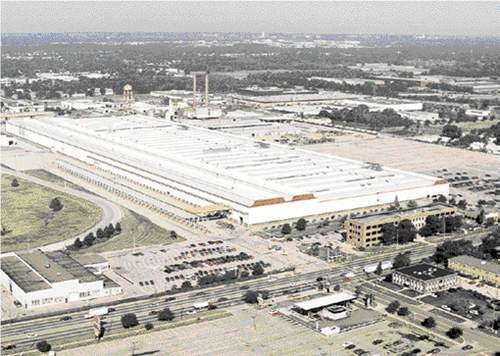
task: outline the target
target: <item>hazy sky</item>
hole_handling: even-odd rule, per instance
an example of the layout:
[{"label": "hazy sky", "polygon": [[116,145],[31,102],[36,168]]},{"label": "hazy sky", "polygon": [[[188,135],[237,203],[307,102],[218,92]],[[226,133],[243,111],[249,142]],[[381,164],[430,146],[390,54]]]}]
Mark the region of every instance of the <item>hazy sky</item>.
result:
[{"label": "hazy sky", "polygon": [[500,2],[433,2],[427,1],[411,2],[407,1],[391,2],[255,2],[238,1],[229,2],[105,1],[11,1],[1,0],[1,32],[95,32],[132,31],[199,32],[205,31],[238,32],[300,32],[365,34],[370,33],[468,35],[500,35]]}]

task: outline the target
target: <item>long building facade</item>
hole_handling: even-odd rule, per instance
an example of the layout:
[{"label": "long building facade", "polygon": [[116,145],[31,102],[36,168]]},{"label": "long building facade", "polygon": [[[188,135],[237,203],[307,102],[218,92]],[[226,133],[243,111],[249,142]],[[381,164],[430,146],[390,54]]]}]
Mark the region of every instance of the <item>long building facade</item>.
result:
[{"label": "long building facade", "polygon": [[410,220],[417,230],[424,226],[427,217],[432,216],[441,217],[455,215],[457,211],[456,207],[440,204],[426,206],[398,211],[390,211],[378,214],[365,216],[357,218],[347,219],[344,224],[346,232],[346,241],[356,247],[361,247],[365,248],[381,244],[383,235],[382,230],[383,225],[388,223],[397,225],[404,220]]},{"label": "long building facade", "polygon": [[27,119],[11,120],[6,123],[7,132],[24,138],[90,165],[108,171],[159,191],[201,206],[220,204],[231,207],[229,217],[240,223],[249,224],[260,224],[323,214],[333,214],[354,209],[390,204],[396,197],[401,201],[429,198],[449,194],[449,185],[445,180],[425,175],[407,172],[372,164],[275,144],[260,142],[247,138],[139,115],[132,116],[77,119],[62,118],[31,120]]}]

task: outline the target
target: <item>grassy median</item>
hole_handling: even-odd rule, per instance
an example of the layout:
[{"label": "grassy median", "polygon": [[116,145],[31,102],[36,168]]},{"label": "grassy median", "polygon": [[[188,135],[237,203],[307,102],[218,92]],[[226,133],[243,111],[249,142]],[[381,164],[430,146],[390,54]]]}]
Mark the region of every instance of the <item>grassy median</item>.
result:
[{"label": "grassy median", "polygon": [[123,216],[120,222],[121,226],[121,233],[104,242],[97,243],[87,248],[82,248],[75,253],[103,252],[134,248],[134,236],[136,247],[155,245],[164,245],[185,240],[178,236],[174,239],[171,235],[171,232],[153,223],[147,218],[123,207]]},{"label": "grassy median", "polygon": [[[89,201],[67,194],[21,179],[17,177],[18,186],[12,186],[13,176],[6,174],[1,175],[1,198],[2,234],[1,238],[2,252],[6,252],[46,245],[73,237],[92,227],[103,217],[101,208]],[[61,202],[64,208],[55,212],[49,206],[52,200],[57,197]]]}]

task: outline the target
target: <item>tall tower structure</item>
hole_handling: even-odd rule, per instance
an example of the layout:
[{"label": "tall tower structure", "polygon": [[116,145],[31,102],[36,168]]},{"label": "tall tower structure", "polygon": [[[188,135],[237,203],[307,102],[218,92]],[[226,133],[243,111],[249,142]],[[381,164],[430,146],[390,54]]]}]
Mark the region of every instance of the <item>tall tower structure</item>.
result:
[{"label": "tall tower structure", "polygon": [[133,90],[131,85],[130,84],[126,84],[123,89],[123,91],[124,107],[125,111],[130,112],[132,111],[132,105],[134,100],[133,95]]}]

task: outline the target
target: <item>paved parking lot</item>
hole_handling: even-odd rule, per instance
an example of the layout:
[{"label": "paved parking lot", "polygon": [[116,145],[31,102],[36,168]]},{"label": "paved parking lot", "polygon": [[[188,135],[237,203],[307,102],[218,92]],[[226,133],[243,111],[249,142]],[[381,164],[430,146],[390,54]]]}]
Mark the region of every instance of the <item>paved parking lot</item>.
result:
[{"label": "paved parking lot", "polygon": [[452,310],[447,313],[441,310],[447,317],[452,318],[452,313],[456,314],[460,316],[474,321],[480,324],[485,321],[494,319],[495,316],[492,309],[488,306],[492,299],[488,297],[471,290],[459,288],[457,289],[451,289],[448,291],[436,293],[437,297],[429,296],[423,298],[420,300],[437,307],[437,309],[444,310],[443,306],[446,306]]},{"label": "paved parking lot", "polygon": [[[417,334],[408,326],[401,324],[392,324],[386,321],[330,337],[326,337],[303,326],[295,324],[280,316],[272,316],[268,309],[258,310],[246,307],[245,309],[235,308],[231,310],[233,316],[209,322],[157,332],[149,333],[136,337],[97,344],[62,352],[61,355],[75,355],[90,354],[98,356],[103,355],[122,355],[129,354],[133,346],[136,354],[174,355],[317,355],[354,356],[354,351],[362,349],[373,355],[390,355],[387,345],[394,345],[399,352],[391,354],[400,354],[419,348],[422,355],[435,348],[435,340],[420,340]],[[355,346],[350,350],[343,347],[352,342]],[[382,340],[382,343],[374,344],[374,340]],[[447,349],[439,347],[443,352]]]},{"label": "paved parking lot", "polygon": [[145,293],[155,293],[181,287],[183,283],[188,282],[193,286],[197,285],[197,281],[201,277],[213,274],[221,275],[228,271],[237,269],[242,273],[252,274],[253,270],[257,264],[262,265],[265,272],[286,267],[268,256],[255,256],[221,240],[208,240],[204,242],[186,242],[164,247],[155,247],[139,249],[135,251],[109,253],[108,257],[112,269],[129,284],[123,287]]}]

